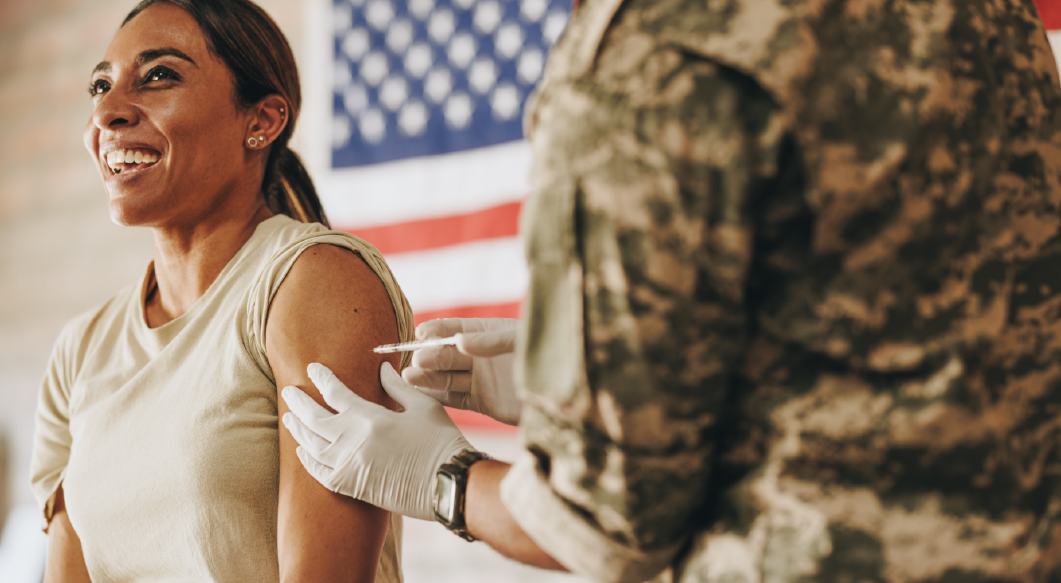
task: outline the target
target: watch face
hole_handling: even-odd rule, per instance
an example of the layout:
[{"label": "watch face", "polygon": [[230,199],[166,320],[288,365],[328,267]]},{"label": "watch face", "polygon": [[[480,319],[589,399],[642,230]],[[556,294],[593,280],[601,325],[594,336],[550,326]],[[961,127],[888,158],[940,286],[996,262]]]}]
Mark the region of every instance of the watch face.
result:
[{"label": "watch face", "polygon": [[455,504],[457,484],[453,477],[440,471],[437,475],[436,508],[436,513],[441,516],[444,522],[449,524],[454,521],[456,509]]}]

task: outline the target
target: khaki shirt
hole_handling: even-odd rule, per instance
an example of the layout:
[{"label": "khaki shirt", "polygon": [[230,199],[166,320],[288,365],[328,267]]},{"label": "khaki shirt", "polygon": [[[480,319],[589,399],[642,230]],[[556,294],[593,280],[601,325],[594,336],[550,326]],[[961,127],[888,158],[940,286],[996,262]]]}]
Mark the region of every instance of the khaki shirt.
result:
[{"label": "khaki shirt", "polygon": [[517,521],[542,548],[577,573],[603,581],[845,581],[1044,580],[1061,575],[1061,90],[1053,57],[1032,0],[728,0],[586,0],[555,50],[526,123],[534,154],[533,193],[523,218],[532,280],[521,347],[524,453],[502,485],[502,498]]},{"label": "khaki shirt", "polygon": [[[264,583],[279,581],[277,530],[279,467],[277,389],[264,344],[270,304],[296,259],[313,245],[331,244],[358,254],[379,277],[392,301],[400,337],[408,339],[413,336],[412,311],[378,250],[357,237],[279,215],[264,220],[189,311],[166,324],[151,329],[144,318],[144,299],[153,267],[139,283],[126,287],[108,302],[68,323],[56,343],[40,393],[31,471],[33,488],[46,526],[52,517],[57,489],[62,486],[68,516],[78,536],[88,571],[93,581]],[[378,582],[401,583],[401,517],[392,513],[377,570]]]}]

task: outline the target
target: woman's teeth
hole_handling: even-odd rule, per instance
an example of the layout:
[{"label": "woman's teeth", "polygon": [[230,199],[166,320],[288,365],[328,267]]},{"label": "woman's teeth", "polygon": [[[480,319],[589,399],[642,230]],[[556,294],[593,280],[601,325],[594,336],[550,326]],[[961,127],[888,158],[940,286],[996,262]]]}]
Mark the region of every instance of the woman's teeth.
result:
[{"label": "woman's teeth", "polygon": [[137,164],[151,165],[159,160],[159,155],[155,152],[150,150],[128,149],[124,150],[116,150],[109,152],[106,156],[106,161],[112,172],[116,174],[122,172],[128,165]]}]

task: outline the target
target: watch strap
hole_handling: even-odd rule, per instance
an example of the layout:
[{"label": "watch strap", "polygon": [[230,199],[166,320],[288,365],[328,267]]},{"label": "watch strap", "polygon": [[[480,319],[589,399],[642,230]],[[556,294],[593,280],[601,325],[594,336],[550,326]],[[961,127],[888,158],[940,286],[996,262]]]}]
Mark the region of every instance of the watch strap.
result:
[{"label": "watch strap", "polygon": [[437,507],[438,502],[436,493],[435,514],[436,519],[454,533],[470,542],[475,541],[475,537],[466,530],[465,513],[465,508],[468,472],[469,468],[476,462],[486,459],[491,459],[485,453],[467,449],[460,452],[439,468],[439,473],[444,471],[453,476],[456,486],[456,490],[454,494],[453,503],[455,509],[453,522],[447,522]]}]

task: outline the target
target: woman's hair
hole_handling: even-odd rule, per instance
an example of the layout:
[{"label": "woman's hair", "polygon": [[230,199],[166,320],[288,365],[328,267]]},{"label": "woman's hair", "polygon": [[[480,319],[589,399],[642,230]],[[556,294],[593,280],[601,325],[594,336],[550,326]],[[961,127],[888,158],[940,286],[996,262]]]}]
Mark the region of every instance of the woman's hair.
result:
[{"label": "woman's hair", "polygon": [[287,39],[269,15],[250,0],[142,0],[123,21],[122,27],[150,5],[164,2],[182,8],[196,20],[212,53],[226,65],[233,75],[236,101],[243,107],[250,107],[269,95],[278,94],[288,102],[289,121],[270,149],[262,188],[269,208],[275,213],[282,213],[304,222],[328,223],[311,179],[299,158],[288,146],[301,107],[301,93],[297,67]]}]

